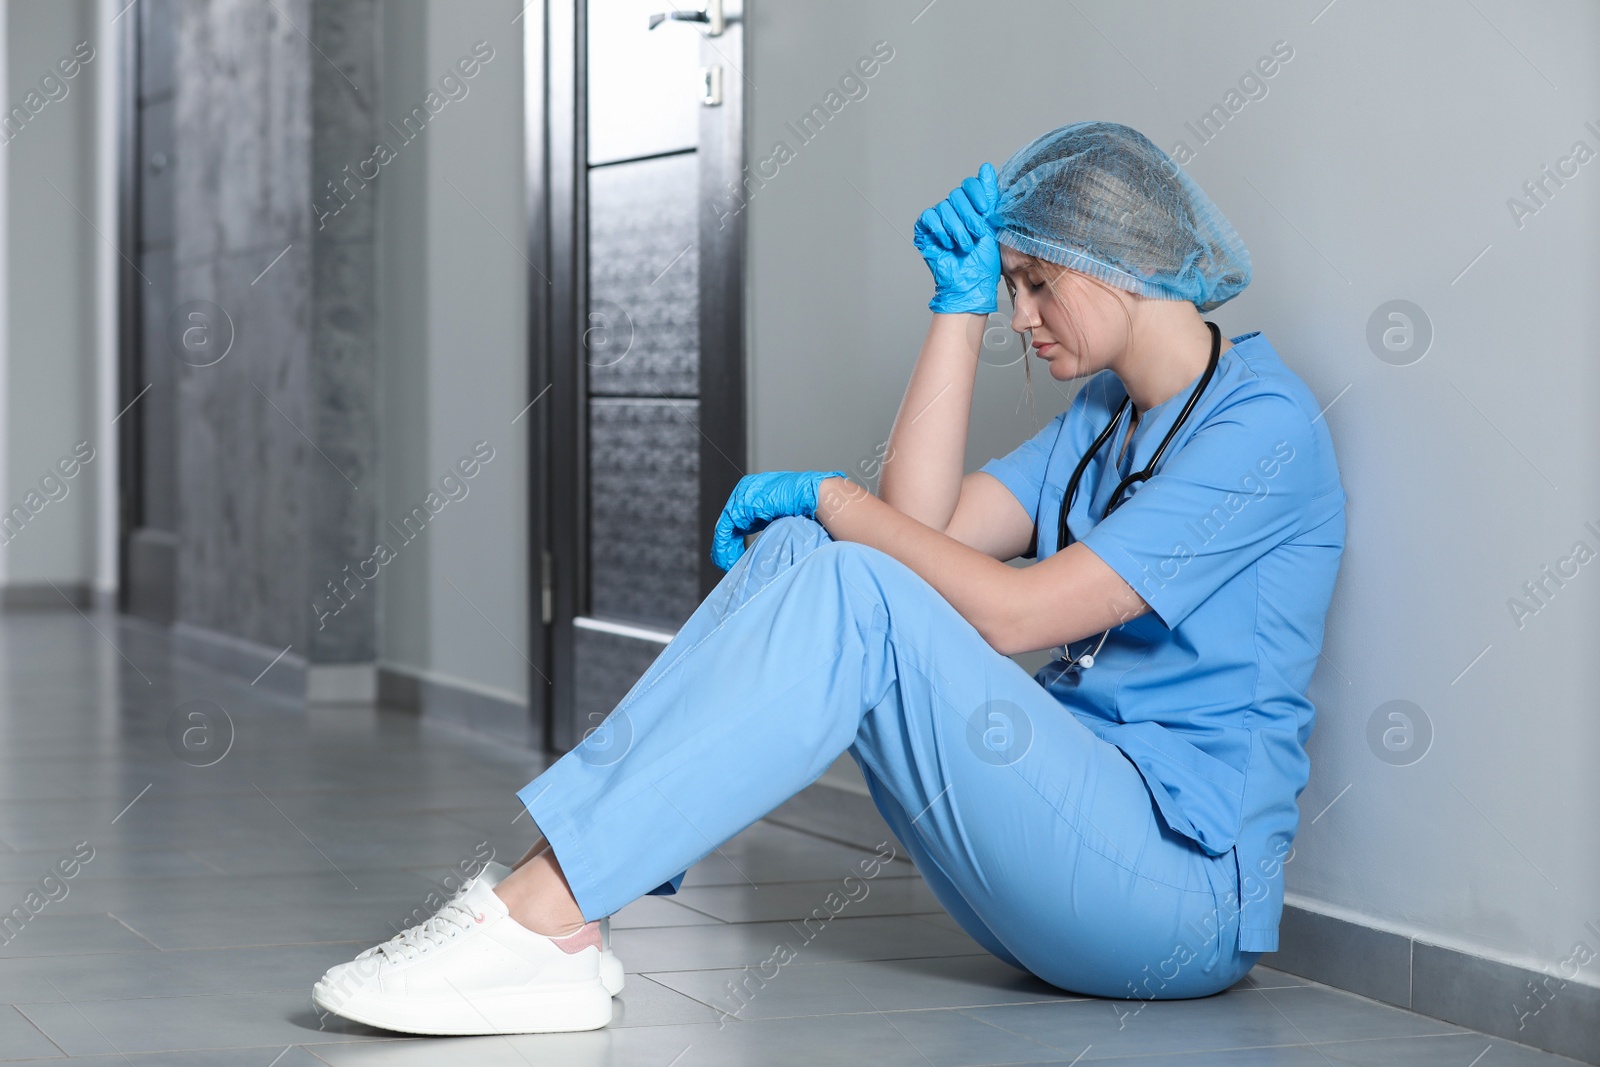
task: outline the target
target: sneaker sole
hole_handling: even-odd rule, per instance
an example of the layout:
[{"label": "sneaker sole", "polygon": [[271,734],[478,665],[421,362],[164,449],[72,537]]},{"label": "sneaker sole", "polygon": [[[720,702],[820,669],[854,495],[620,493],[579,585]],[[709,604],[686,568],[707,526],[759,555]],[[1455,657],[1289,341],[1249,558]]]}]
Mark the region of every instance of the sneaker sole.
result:
[{"label": "sneaker sole", "polygon": [[460,998],[415,997],[397,998],[358,992],[341,998],[335,989],[320,982],[314,987],[312,999],[318,1007],[348,1020],[396,1032],[437,1036],[459,1036],[586,1031],[605,1027],[613,1017],[612,996],[600,978],[589,982],[482,995],[469,1004]]}]

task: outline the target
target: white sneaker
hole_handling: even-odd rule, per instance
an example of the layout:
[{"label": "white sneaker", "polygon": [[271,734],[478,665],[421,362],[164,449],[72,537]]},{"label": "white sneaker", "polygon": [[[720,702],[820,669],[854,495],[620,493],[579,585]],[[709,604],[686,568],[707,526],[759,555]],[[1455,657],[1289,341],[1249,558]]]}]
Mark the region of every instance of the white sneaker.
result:
[{"label": "white sneaker", "polygon": [[611,996],[615,997],[623,990],[625,983],[625,970],[611,947],[609,916],[598,919],[601,938],[602,953],[600,969],[600,977]]},{"label": "white sneaker", "polygon": [[313,1000],[318,1007],[357,1022],[399,1032],[438,1035],[474,1035],[591,1030],[606,1026],[612,1018],[612,999],[600,976],[601,950],[600,924],[593,921],[565,939],[539,935],[516,922],[492,890],[493,881],[480,876],[426,921],[328,971],[313,989]]},{"label": "white sneaker", "polygon": [[[612,950],[610,935],[609,916],[598,919],[601,939],[601,957],[600,976],[610,995],[614,997],[620,994],[625,984],[624,968]],[[511,872],[511,867],[492,861],[486,863],[478,878],[492,888]]]}]

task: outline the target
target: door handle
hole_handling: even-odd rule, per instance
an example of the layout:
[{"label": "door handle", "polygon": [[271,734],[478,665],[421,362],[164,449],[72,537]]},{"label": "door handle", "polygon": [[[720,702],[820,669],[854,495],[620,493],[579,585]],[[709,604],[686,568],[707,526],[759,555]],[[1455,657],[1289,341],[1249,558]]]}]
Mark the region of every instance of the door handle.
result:
[{"label": "door handle", "polygon": [[696,10],[677,10],[649,15],[648,29],[652,30],[667,21],[676,21],[705,24],[704,36],[713,37],[722,35],[726,26],[722,0],[709,0],[704,8]]},{"label": "door handle", "polygon": [[657,13],[650,15],[648,29],[653,30],[666,21],[670,20],[677,21],[709,23],[710,19],[707,12],[698,10],[676,10],[664,13]]}]

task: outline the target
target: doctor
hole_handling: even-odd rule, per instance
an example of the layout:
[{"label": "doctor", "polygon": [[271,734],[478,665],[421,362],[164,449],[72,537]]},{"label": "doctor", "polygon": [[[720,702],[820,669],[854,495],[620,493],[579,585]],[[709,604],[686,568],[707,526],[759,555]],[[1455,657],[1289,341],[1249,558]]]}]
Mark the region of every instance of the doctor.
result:
[{"label": "doctor", "polygon": [[[1109,122],[1079,122],[1037,137],[996,172],[988,164],[918,220],[915,239],[934,276],[933,318],[891,433],[878,496],[829,471],[756,473],[741,479],[718,522],[713,555],[729,572],[600,728],[518,793],[544,837],[512,870],[494,865],[431,919],[329,971],[313,993],[320,1007],[369,1024],[416,1033],[501,1033],[595,1028],[607,1024],[622,975],[602,920],[645,893],[675,893],[687,868],[817,778],[844,751],[859,764],[876,805],[942,905],[990,953],[1069,992],[1132,1000],[1202,997],[1230,987],[1274,948],[1315,710],[1307,695],[1344,541],[1344,493],[1318,401],[1258,330],[1229,339],[1202,316],[1246,288],[1251,264],[1239,236],[1196,184],[1140,132]],[[1064,412],[1009,454],[962,473],[982,332],[1002,279],[1013,301],[1011,322],[1055,380],[1087,379]],[[1031,677],[1009,654],[1055,648],[1057,657]]]}]

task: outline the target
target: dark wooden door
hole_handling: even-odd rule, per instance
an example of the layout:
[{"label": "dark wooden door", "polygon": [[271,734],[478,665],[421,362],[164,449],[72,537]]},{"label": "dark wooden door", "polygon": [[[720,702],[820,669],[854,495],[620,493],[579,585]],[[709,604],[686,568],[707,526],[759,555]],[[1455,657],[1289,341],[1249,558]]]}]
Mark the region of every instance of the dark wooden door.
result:
[{"label": "dark wooden door", "polygon": [[536,526],[544,534],[536,571],[544,579],[535,599],[548,639],[552,698],[547,733],[555,750],[569,749],[608,714],[721,576],[709,559],[711,532],[723,502],[744,470],[745,442],[742,330],[742,214],[727,193],[741,176],[744,29],[738,4],[714,2],[691,17],[652,18],[662,7],[628,0],[551,0],[543,12],[545,108],[530,133],[530,209],[539,210],[547,277],[535,279],[535,372],[530,378],[549,388],[540,426],[544,443],[535,496]]}]

